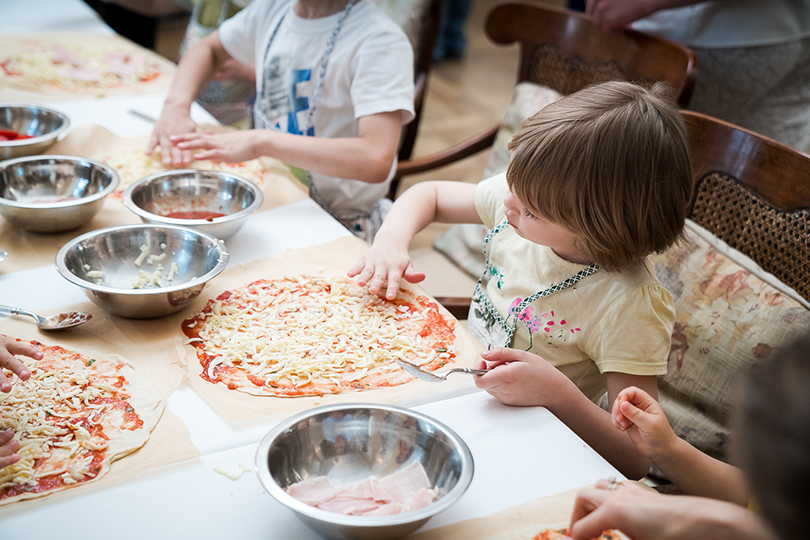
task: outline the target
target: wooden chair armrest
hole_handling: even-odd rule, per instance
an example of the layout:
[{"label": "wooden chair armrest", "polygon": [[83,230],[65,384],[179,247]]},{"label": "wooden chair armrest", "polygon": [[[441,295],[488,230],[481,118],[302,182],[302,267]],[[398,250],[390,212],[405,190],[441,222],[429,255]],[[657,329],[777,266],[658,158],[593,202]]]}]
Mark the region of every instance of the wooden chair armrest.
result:
[{"label": "wooden chair armrest", "polygon": [[396,178],[433,170],[455,162],[475,154],[492,146],[500,126],[496,125],[481,133],[467,140],[435,154],[423,157],[399,162],[397,167]]},{"label": "wooden chair armrest", "polygon": [[435,297],[435,300],[444,306],[456,319],[461,320],[467,319],[468,314],[472,299],[471,297]]}]

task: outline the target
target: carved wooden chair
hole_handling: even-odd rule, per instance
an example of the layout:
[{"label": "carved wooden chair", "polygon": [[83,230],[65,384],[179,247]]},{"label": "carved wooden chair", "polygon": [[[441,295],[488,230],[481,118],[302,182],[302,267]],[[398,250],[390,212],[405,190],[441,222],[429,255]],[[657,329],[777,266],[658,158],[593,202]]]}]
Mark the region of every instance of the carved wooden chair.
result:
[{"label": "carved wooden chair", "polygon": [[[603,31],[583,14],[538,3],[522,2],[509,2],[497,6],[490,11],[485,22],[485,32],[494,43],[505,45],[520,43],[520,64],[516,82],[528,81],[547,86],[565,95],[569,94],[589,85],[610,80],[647,81],[666,81],[674,88],[682,105],[687,104],[691,95],[695,76],[696,57],[690,50],[673,42],[632,30],[608,33]],[[395,198],[401,177],[428,171],[450,164],[488,148],[493,144],[499,126],[495,126],[455,146],[433,155],[399,162],[397,176],[391,186],[389,197]]]},{"label": "carved wooden chair", "polygon": [[691,137],[691,155],[695,187],[690,218],[733,248],[742,252],[810,302],[810,184],[810,156],[778,142],[739,127],[699,113],[683,111]]}]

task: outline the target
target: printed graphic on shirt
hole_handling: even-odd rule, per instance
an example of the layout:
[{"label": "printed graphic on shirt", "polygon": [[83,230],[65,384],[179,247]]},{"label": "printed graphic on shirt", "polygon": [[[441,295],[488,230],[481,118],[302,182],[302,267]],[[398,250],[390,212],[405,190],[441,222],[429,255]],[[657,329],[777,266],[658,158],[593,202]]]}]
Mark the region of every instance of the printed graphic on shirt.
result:
[{"label": "printed graphic on shirt", "polygon": [[[273,56],[264,65],[264,81],[259,98],[261,110],[269,121],[282,132],[299,135],[303,135],[310,104],[309,95],[313,89],[310,83],[312,76],[312,69],[299,69],[285,70],[281,64],[280,56]],[[306,136],[314,136],[314,126],[307,126],[306,131]]]}]

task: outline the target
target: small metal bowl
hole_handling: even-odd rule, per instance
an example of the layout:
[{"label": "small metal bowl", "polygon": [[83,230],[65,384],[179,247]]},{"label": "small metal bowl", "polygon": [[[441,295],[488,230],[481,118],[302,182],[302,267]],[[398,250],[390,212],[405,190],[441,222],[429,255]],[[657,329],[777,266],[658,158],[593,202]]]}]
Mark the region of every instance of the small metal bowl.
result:
[{"label": "small metal bowl", "polygon": [[[400,538],[416,530],[432,517],[447,509],[461,497],[471,482],[474,470],[473,458],[468,447],[460,437],[446,426],[427,416],[401,407],[369,404],[337,404],[318,407],[293,416],[281,422],[264,437],[257,450],[255,464],[258,477],[264,488],[279,502],[288,508],[309,527],[324,537],[355,540]],[[406,513],[383,516],[353,516],[334,513],[307,504],[286,493],[285,488],[302,480],[325,475],[336,487],[373,476],[381,477],[389,475],[415,462],[421,463],[432,486],[439,489],[439,498],[426,507]]]},{"label": "small metal bowl", "polygon": [[[206,232],[224,240],[234,235],[244,224],[248,215],[261,206],[263,199],[262,191],[252,182],[240,176],[226,172],[189,169],[163,171],[143,178],[130,185],[125,191],[122,198],[124,205],[146,222],[158,223],[188,227]],[[180,212],[192,214],[206,213],[223,214],[217,217],[190,219],[167,217],[171,214]]]},{"label": "small metal bowl", "polygon": [[105,197],[114,191],[119,182],[119,177],[115,170],[101,162],[74,156],[54,155],[20,157],[0,162],[0,214],[11,223],[25,230],[35,232],[60,232],[75,229],[90,221],[101,208]]},{"label": "small metal bowl", "polygon": [[[179,311],[200,294],[206,283],[223,271],[227,266],[229,255],[223,243],[214,237],[205,233],[181,227],[146,224],[137,224],[96,230],[75,238],[64,245],[56,255],[56,266],[61,276],[83,289],[91,301],[111,314],[123,317],[140,319],[160,317]],[[159,276],[164,285],[133,288],[141,270],[150,277]]]},{"label": "small metal bowl", "polygon": [[7,159],[24,156],[41,154],[63,136],[70,126],[70,120],[66,115],[57,111],[43,107],[19,103],[0,104],[0,130],[9,130],[24,135],[30,136],[30,138],[6,141],[0,141],[0,159]]}]

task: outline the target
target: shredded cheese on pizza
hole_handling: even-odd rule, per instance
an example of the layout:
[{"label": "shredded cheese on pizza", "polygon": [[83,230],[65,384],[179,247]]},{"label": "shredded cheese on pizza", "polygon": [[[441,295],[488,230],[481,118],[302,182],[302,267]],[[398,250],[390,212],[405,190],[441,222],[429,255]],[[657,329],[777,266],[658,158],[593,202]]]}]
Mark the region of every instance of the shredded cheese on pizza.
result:
[{"label": "shredded cheese on pizza", "polygon": [[69,91],[75,91],[118,88],[150,81],[160,76],[162,71],[159,65],[137,49],[122,46],[118,44],[101,47],[56,43],[40,43],[24,52],[8,57],[1,62],[0,66],[8,77],[24,79],[25,84],[48,87]]},{"label": "shredded cheese on pizza", "polygon": [[[146,155],[143,150],[125,150],[100,157],[103,161],[115,169],[119,175],[120,181],[116,191],[121,193],[130,185],[141,178],[170,169],[163,165],[161,153],[157,151],[150,155]],[[267,172],[260,160],[255,159],[238,163],[221,163],[208,160],[193,160],[181,168],[228,172],[249,179],[259,186],[264,182]]]},{"label": "shredded cheese on pizza", "polygon": [[204,365],[203,377],[213,382],[228,382],[227,372],[242,371],[248,380],[269,390],[278,387],[291,387],[292,391],[315,387],[310,393],[316,393],[319,384],[330,383],[333,388],[351,386],[383,366],[390,370],[401,371],[392,359],[399,358],[433,370],[451,361],[455,354],[453,350],[453,325],[441,316],[436,305],[423,297],[411,299],[400,297],[392,302],[372,294],[349,279],[306,276],[296,276],[273,280],[262,280],[221,295],[193,319],[185,322],[184,328]]},{"label": "shredded cheese on pizza", "polygon": [[27,381],[16,381],[9,394],[0,394],[0,429],[12,429],[19,444],[19,461],[0,470],[0,501],[28,492],[37,493],[93,479],[99,474],[101,465],[112,439],[123,429],[139,429],[143,423],[127,401],[126,384],[118,372],[121,366],[109,360],[99,360],[65,350],[60,347],[44,347],[45,358],[39,362],[26,357],[19,357],[32,374]]}]

